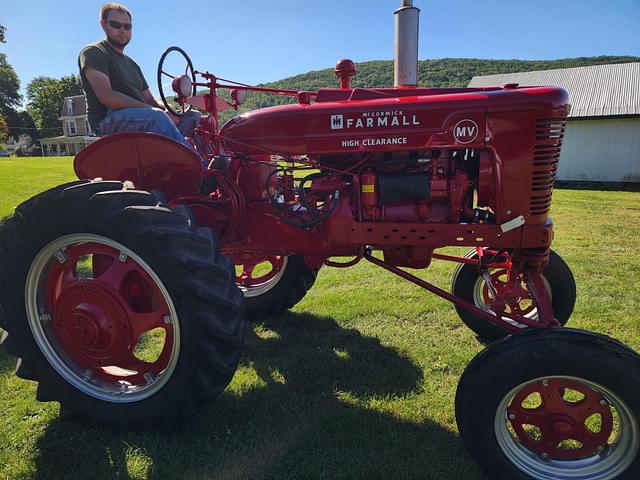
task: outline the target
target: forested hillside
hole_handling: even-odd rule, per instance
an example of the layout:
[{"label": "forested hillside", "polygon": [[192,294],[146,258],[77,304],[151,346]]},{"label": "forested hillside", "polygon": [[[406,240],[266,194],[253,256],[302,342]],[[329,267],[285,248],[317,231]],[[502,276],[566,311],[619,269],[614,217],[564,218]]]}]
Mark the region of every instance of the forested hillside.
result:
[{"label": "forested hillside", "polygon": [[[423,87],[465,87],[473,76],[586,66],[603,64],[636,62],[640,61],[640,57],[620,56],[600,56],[598,57],[584,57],[554,60],[536,60],[532,61],[520,60],[455,59],[449,58],[434,60],[423,60],[418,63],[418,84]],[[325,87],[339,87],[339,81],[331,67],[320,71],[313,71],[261,85],[265,87],[312,91]],[[361,87],[385,87],[393,85],[393,61],[370,61],[356,64],[357,74],[351,85]],[[291,98],[258,93],[250,93],[245,104],[240,108],[240,112],[295,101]],[[221,118],[225,120],[236,114],[235,112],[224,112]]]}]

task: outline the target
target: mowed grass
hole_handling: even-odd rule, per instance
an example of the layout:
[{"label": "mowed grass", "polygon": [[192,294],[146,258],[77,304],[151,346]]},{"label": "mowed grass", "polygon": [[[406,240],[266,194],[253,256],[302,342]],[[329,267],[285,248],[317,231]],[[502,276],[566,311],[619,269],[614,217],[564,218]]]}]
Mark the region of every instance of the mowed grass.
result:
[{"label": "mowed grass", "polygon": [[[388,478],[479,479],[483,476],[467,454],[457,434],[454,413],[454,399],[457,382],[466,364],[484,347],[459,320],[450,304],[370,264],[362,263],[351,269],[324,268],[306,298],[289,313],[249,329],[242,364],[229,388],[207,409],[173,433],[130,433],[60,418],[58,405],[35,402],[35,384],[13,376],[14,359],[0,352],[0,478],[145,478],[228,479],[261,478],[276,479],[321,478],[331,479]],[[640,276],[640,193],[566,190],[555,190],[552,214],[557,227],[554,247],[573,269],[578,288],[577,306],[569,325],[610,335],[640,350],[640,295],[636,286]],[[18,203],[45,189],[74,178],[70,158],[48,159],[0,159],[0,218],[10,214]],[[436,261],[422,276],[448,289],[453,265]]]},{"label": "mowed grass", "polygon": [[0,219],[12,214],[15,208],[22,202],[48,188],[76,179],[73,169],[73,157],[27,157],[23,158],[0,158]]}]

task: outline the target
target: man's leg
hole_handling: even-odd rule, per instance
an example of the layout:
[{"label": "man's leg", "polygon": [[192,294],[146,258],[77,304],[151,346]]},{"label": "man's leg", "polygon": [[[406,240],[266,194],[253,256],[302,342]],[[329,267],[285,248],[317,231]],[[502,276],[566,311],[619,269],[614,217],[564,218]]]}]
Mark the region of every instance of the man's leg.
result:
[{"label": "man's leg", "polygon": [[199,125],[201,117],[201,113],[194,110],[190,110],[180,117],[177,125],[178,130],[186,137],[194,137],[194,131]]},{"label": "man's leg", "polygon": [[204,143],[201,134],[195,131],[197,127],[199,127],[202,114],[195,110],[190,110],[180,117],[178,122],[177,127],[181,134],[192,139],[197,151],[207,153],[213,153],[206,150],[210,150]]},{"label": "man's leg", "polygon": [[163,110],[156,108],[127,108],[116,110],[109,110],[107,115],[98,126],[97,134],[104,135],[121,132],[146,132],[157,133],[173,139],[191,148],[191,146],[179,131],[170,118]]}]

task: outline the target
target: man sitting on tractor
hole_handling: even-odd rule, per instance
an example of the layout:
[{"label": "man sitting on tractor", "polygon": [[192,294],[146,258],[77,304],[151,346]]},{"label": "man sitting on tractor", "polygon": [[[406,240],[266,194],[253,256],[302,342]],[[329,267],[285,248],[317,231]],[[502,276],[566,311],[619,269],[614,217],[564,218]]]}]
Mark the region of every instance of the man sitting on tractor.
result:
[{"label": "man sitting on tractor", "polygon": [[182,118],[177,126],[153,96],[139,66],[122,51],[131,40],[132,20],[131,12],[123,5],[115,3],[105,3],[100,10],[100,24],[107,38],[84,47],[79,55],[78,62],[82,84],[87,97],[89,122],[96,133],[102,135],[130,131],[142,131],[162,134],[190,147],[184,135],[191,136],[200,116],[196,111]]}]

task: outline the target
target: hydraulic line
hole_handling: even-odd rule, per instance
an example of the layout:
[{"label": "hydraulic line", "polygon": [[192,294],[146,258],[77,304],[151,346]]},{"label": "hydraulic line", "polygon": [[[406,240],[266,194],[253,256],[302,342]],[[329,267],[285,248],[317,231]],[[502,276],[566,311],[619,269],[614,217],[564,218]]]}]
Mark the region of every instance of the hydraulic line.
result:
[{"label": "hydraulic line", "polygon": [[[300,218],[305,214],[312,218],[308,221],[300,220],[296,221],[286,217],[282,212],[285,208],[278,202],[278,193],[269,196],[275,214],[279,220],[288,225],[299,228],[310,228],[325,221],[336,209],[339,202],[340,193],[337,189],[324,204],[330,203],[328,209],[323,212],[319,212],[317,208],[309,203],[305,196],[304,185],[315,178],[329,176],[332,174],[324,173],[315,173],[307,176],[299,181],[298,188],[294,188],[294,192],[297,193],[300,203],[305,210],[300,209],[298,212],[289,212]],[[267,176],[265,187],[266,191],[269,192],[269,188],[273,175],[277,174],[280,170],[276,169]]]}]

